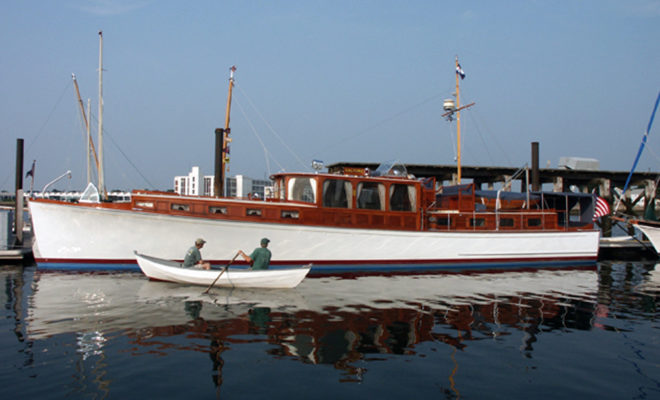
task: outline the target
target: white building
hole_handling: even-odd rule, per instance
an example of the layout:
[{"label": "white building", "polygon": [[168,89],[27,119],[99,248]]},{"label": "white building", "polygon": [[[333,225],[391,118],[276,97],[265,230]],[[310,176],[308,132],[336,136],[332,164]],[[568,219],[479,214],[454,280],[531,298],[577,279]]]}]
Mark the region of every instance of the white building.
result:
[{"label": "white building", "polygon": [[[194,166],[191,171],[187,176],[178,176],[174,177],[174,191],[179,194],[184,195],[209,196],[213,194],[215,177],[211,175],[202,176],[198,166]],[[271,180],[263,180],[253,179],[240,174],[233,177],[225,177],[225,193],[230,197],[240,197],[257,196],[263,199],[266,189],[272,186]]]},{"label": "white building", "polygon": [[[174,191],[182,195],[200,195],[199,190],[199,183],[201,180],[201,174],[198,166],[193,166],[191,172],[186,176],[176,176],[174,179]],[[203,196],[206,193],[202,193]]]}]

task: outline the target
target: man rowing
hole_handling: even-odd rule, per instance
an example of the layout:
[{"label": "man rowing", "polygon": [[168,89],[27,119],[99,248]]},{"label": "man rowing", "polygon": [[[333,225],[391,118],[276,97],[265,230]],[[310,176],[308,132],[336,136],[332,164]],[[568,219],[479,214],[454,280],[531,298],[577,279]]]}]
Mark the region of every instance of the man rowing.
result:
[{"label": "man rowing", "polygon": [[251,270],[265,270],[269,268],[270,260],[272,255],[271,251],[267,248],[270,241],[268,238],[262,238],[260,243],[260,247],[256,248],[249,256],[241,250],[239,250],[239,254],[243,257],[245,261],[251,264]]}]

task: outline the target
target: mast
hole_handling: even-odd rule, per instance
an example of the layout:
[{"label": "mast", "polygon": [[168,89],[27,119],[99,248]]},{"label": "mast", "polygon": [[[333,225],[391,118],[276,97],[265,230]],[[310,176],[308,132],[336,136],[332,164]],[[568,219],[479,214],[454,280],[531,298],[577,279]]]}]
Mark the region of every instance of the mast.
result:
[{"label": "mast", "polygon": [[[86,157],[87,161],[87,184],[91,183],[91,169],[90,154],[89,155],[90,146],[93,151],[94,157],[95,157],[97,170],[98,170],[98,158],[91,137],[91,127],[88,122],[86,125],[87,149],[87,153]],[[91,116],[91,99],[87,98],[87,114]]]},{"label": "mast", "polygon": [[455,60],[456,66],[456,105],[455,103],[456,110],[457,132],[457,183],[460,184],[461,182],[461,140],[460,117],[460,102],[459,79],[460,71],[462,72],[457,55]]},{"label": "mast", "polygon": [[456,101],[450,99],[446,99],[443,104],[443,107],[446,112],[442,116],[447,118],[448,121],[453,121],[455,115],[457,122],[457,146],[456,148],[457,152],[456,156],[457,166],[457,184],[460,184],[462,175],[461,166],[461,140],[460,117],[460,110],[473,106],[475,103],[473,102],[464,106],[460,106],[460,89],[459,84],[460,80],[464,79],[465,75],[460,65],[457,56],[455,62],[456,68],[455,72],[456,76],[456,91],[454,94]]},{"label": "mast", "polygon": [[644,148],[655,117],[656,112],[660,103],[660,92],[659,92],[655,102],[651,116],[645,132],[641,141],[638,152],[636,156],[631,169],[624,185],[623,191],[621,196],[615,206],[614,211],[616,212],[624,195],[628,188],[633,174],[636,167],[640,158]]},{"label": "mast", "polygon": [[83,102],[81,98],[79,88],[75,74],[72,74],[72,77],[82,117],[85,125],[86,135],[86,146],[87,168],[87,183],[91,182],[90,148],[94,156],[97,169],[98,171],[99,162],[95,147],[93,142],[91,138],[90,125],[86,115],[91,115],[90,108],[89,100],[88,98],[87,114],[86,114],[83,106]]},{"label": "mast", "polygon": [[103,76],[103,40],[102,31],[99,31],[99,99],[98,112],[99,116],[98,125],[98,133],[99,155],[98,177],[99,191],[101,199],[105,199],[104,165],[103,160],[103,97],[102,99],[103,91],[103,86],[102,82]]},{"label": "mast", "polygon": [[229,156],[229,149],[228,144],[232,141],[229,137],[230,131],[230,116],[232,95],[234,83],[234,73],[237,67],[233,66],[230,69],[230,73],[228,93],[224,129],[220,129],[216,130],[216,135],[220,134],[222,143],[220,152],[216,151],[216,169],[214,190],[215,192],[215,197],[219,197],[223,196],[226,171],[228,170]]}]

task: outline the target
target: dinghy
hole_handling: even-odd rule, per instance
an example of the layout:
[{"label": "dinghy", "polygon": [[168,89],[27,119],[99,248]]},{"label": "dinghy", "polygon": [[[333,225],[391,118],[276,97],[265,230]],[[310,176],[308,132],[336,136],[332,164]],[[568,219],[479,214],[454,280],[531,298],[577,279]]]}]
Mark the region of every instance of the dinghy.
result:
[{"label": "dinghy", "polygon": [[263,288],[278,289],[296,287],[306,276],[311,268],[311,264],[296,268],[259,270],[239,269],[227,269],[222,275],[220,270],[208,270],[193,268],[184,268],[180,262],[162,259],[134,252],[137,262],[141,270],[149,279],[163,281],[195,285],[209,286],[217,279],[213,286],[224,287]]}]

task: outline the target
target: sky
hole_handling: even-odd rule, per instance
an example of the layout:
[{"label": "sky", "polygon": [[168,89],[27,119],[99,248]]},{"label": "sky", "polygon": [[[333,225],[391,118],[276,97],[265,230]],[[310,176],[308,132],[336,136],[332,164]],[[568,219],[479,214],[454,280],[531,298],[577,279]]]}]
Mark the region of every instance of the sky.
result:
[{"label": "sky", "polygon": [[[105,181],[108,190],[173,189],[173,176],[186,175],[197,165],[205,175],[213,175],[214,129],[224,126],[230,66],[237,66],[232,102],[230,175],[241,174],[260,179],[281,171],[311,171],[312,159],[326,163],[399,161],[410,164],[454,164],[456,155],[456,123],[443,119],[443,101],[455,93],[455,60],[457,56],[466,76],[460,83],[460,104],[476,103],[461,114],[461,157],[463,165],[518,167],[530,162],[531,142],[539,142],[541,167],[556,168],[560,157],[597,158],[602,170],[630,171],[660,89],[660,0],[449,1],[339,0],[266,1],[82,0],[33,1],[0,2],[0,190],[15,191],[16,140],[24,139],[24,173],[35,159],[35,191],[70,169],[72,175],[50,187],[62,190],[82,190],[86,184],[85,135],[71,74],[75,72],[84,104],[90,99],[93,138],[97,136],[98,100],[99,30],[103,31],[103,112]],[[654,126],[636,171],[660,171],[660,127]]]}]

